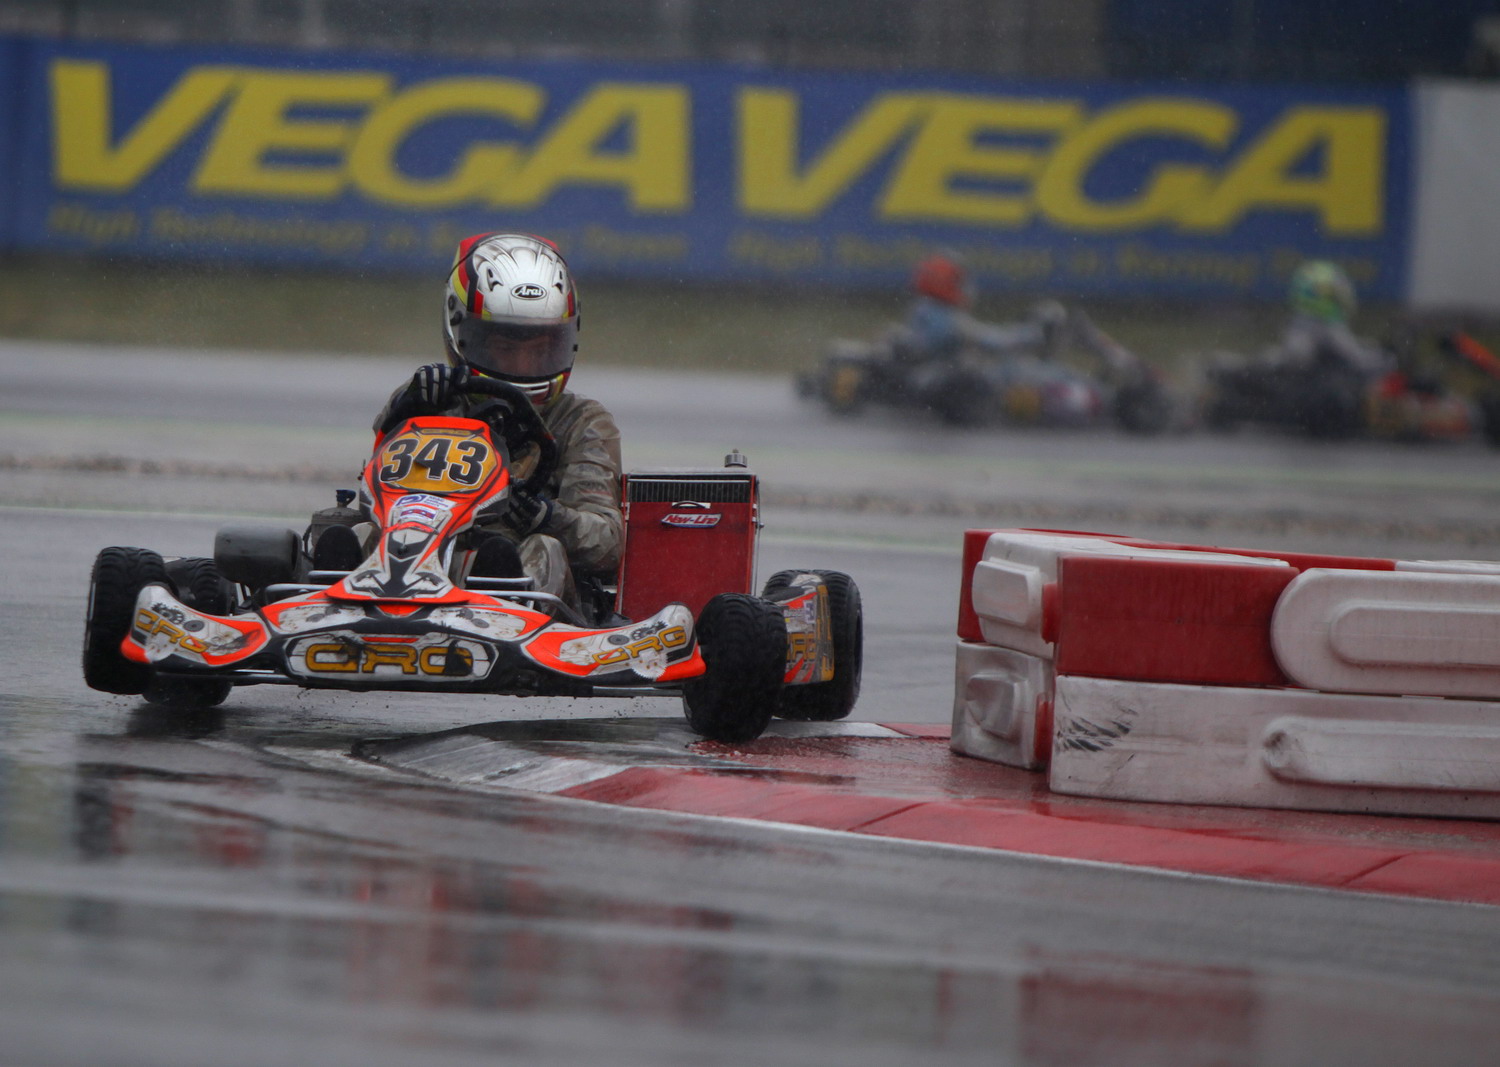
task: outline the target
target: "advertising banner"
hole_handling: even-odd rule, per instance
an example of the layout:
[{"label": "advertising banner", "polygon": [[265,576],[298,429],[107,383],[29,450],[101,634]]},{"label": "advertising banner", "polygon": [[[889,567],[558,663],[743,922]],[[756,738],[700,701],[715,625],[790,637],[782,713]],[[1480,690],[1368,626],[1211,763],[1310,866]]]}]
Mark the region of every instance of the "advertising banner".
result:
[{"label": "advertising banner", "polygon": [[0,251],[15,245],[15,228],[18,209],[17,196],[18,184],[16,178],[18,171],[16,153],[20,133],[21,111],[18,105],[22,92],[24,69],[22,62],[23,46],[19,39],[0,37]]},{"label": "advertising banner", "polygon": [[20,246],[282,264],[335,264],[373,270],[442,267],[464,234],[514,228],[554,238],[583,276],[858,286],[899,285],[922,252],[941,245],[963,254],[987,290],[1219,296],[1279,294],[1294,264],[1311,255],[1339,259],[1365,293],[1399,293],[1407,239],[1409,127],[1405,90],[1023,85],[953,77],[794,73],[733,67],[452,61],[310,53],[35,42],[25,48],[18,175]]}]

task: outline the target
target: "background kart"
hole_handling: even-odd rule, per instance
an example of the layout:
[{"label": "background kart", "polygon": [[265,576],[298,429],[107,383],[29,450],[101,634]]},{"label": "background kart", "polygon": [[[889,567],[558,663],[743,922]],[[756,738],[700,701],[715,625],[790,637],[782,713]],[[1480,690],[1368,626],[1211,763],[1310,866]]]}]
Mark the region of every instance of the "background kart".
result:
[{"label": "background kart", "polygon": [[1481,418],[1481,432],[1488,445],[1500,448],[1500,359],[1480,340],[1464,330],[1455,330],[1439,335],[1437,347],[1440,354],[1449,358],[1459,378],[1465,380]]},{"label": "background kart", "polygon": [[741,742],[759,735],[774,715],[803,720],[842,719],[858,698],[864,624],[858,590],[851,578],[834,570],[781,571],[769,578],[760,595],[751,595],[758,523],[758,482],[737,453],[721,469],[642,472],[624,478],[625,551],[620,573],[595,581],[583,612],[538,589],[529,578],[473,574],[483,525],[510,506],[514,454],[536,460],[522,488],[544,486],[556,465],[556,447],[528,400],[506,383],[480,379],[469,390],[494,398],[471,418],[411,418],[381,438],[361,477],[357,509],[340,504],[349,523],[369,522],[373,550],[348,571],[310,569],[316,526],[305,539],[284,528],[232,526],[218,532],[212,557],[167,560],[146,548],[105,547],[94,563],[83,649],[83,674],[90,687],[173,707],[198,708],[220,704],[236,685],[279,684],[356,690],[455,691],[522,696],[634,696],[679,693],[691,728],[712,739]]},{"label": "background kart", "polygon": [[1360,436],[1399,441],[1458,441],[1472,438],[1483,423],[1473,403],[1433,375],[1398,369],[1378,374],[1361,374],[1325,358],[1301,365],[1288,363],[1268,354],[1253,359],[1217,352],[1207,362],[1204,391],[1200,399],[1203,425],[1213,432],[1229,432],[1246,423],[1274,426],[1316,438],[1334,440]]},{"label": "background kart", "polygon": [[[978,426],[992,424],[1074,427],[1112,424],[1131,433],[1148,434],[1187,427],[1187,406],[1173,393],[1159,373],[1103,331],[1084,312],[1069,311],[1056,352],[1039,350],[997,355],[968,350],[951,359],[922,358],[908,350],[899,327],[872,341],[835,340],[818,368],[797,378],[798,394],[818,401],[833,415],[855,415],[872,405],[931,413],[952,426]],[[1062,358],[1064,352],[1085,356],[1095,368],[1087,373]]]}]

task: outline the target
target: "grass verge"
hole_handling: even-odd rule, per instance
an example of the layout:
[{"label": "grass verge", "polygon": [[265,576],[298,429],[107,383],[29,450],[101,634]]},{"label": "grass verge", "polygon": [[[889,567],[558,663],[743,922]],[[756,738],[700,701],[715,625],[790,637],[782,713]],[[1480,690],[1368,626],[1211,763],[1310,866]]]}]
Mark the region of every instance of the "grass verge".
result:
[{"label": "grass verge", "polygon": [[[423,359],[439,357],[440,278],[425,276],[337,274],[46,256],[0,257],[0,337],[201,348],[398,354]],[[809,287],[763,288],[582,280],[582,356],[601,365],[712,369],[781,375],[812,367],[834,337],[867,337],[904,313],[904,294],[836,291]],[[1219,349],[1254,352],[1274,340],[1286,312],[1278,305],[1068,299],[1057,293],[1139,354],[1177,376],[1192,372],[1190,353]],[[1030,298],[993,296],[980,301],[980,317],[1004,322],[1025,314]],[[1367,334],[1380,337],[1405,323],[1399,309],[1374,307],[1361,314],[1358,326]],[[1493,345],[1500,341],[1500,331],[1478,323],[1479,335]],[[1417,324],[1430,333],[1438,325]]]}]

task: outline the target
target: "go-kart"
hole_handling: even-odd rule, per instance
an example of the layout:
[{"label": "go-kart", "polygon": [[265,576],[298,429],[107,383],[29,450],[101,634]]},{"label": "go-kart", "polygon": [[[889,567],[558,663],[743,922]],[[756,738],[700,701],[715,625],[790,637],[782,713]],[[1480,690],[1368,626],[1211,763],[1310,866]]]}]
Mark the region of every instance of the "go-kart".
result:
[{"label": "go-kart", "polygon": [[[623,486],[626,533],[623,564],[604,598],[586,611],[538,589],[530,577],[473,574],[483,525],[505,511],[517,486],[531,492],[547,484],[558,459],[552,437],[526,397],[507,383],[479,378],[467,391],[488,397],[468,418],[417,416],[382,436],[362,474],[352,517],[364,520],[373,549],[350,570],[313,570],[308,540],[288,528],[227,526],[216,537],[213,557],[170,559],[138,547],[105,547],[93,566],[82,658],[84,678],[91,688],[185,710],[219,705],[237,685],[288,684],[307,688],[583,697],[680,694],[689,726],[710,740],[743,741],[759,736],[774,715],[808,721],[846,717],[858,696],[862,661],[862,613],[858,589],[847,575],[832,570],[782,571],[769,578],[760,596],[750,594],[758,518],[757,481],[736,452],[722,469],[629,473]],[[513,456],[535,464],[523,477]]]},{"label": "go-kart", "polygon": [[[874,340],[835,339],[817,369],[799,376],[795,385],[800,396],[818,401],[833,415],[855,415],[872,405],[930,413],[954,427],[992,425],[1074,427],[1113,424],[1130,433],[1149,434],[1183,427],[1183,406],[1172,395],[1159,374],[1099,328],[1079,311],[1067,312],[1067,325],[1048,346],[998,355],[969,349],[937,359],[919,352],[903,329],[895,326]],[[1058,341],[1071,341],[1098,364],[1095,373],[1085,373],[1057,358]]]},{"label": "go-kart", "polygon": [[1330,440],[1364,437],[1396,441],[1461,441],[1472,437],[1479,422],[1472,404],[1428,374],[1411,372],[1396,366],[1378,373],[1359,372],[1319,352],[1311,362],[1287,362],[1272,351],[1252,360],[1217,352],[1209,362],[1201,405],[1203,425],[1213,432],[1227,433],[1246,423],[1277,427],[1315,439]]}]

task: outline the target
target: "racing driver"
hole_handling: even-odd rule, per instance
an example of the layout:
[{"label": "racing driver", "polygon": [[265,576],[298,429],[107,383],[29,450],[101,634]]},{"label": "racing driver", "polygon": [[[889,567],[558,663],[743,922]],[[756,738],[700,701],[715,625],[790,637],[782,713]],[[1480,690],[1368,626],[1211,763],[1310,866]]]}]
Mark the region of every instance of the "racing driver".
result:
[{"label": "racing driver", "polygon": [[[379,435],[411,417],[426,415],[465,416],[485,398],[466,394],[465,385],[475,376],[497,378],[518,386],[528,397],[557,441],[559,462],[548,486],[533,495],[513,488],[512,506],[494,528],[478,531],[472,573],[507,577],[522,569],[540,589],[580,608],[579,580],[588,577],[612,578],[620,562],[623,528],[619,499],[621,473],[620,432],[604,405],[566,390],[575,359],[580,321],[577,289],[558,247],[538,236],[505,232],[476,234],[460,242],[446,281],[443,333],[447,362],[423,365],[392,394],[373,425]],[[357,539],[331,525],[318,539],[313,551],[314,568],[351,569],[364,556]]]},{"label": "racing driver", "polygon": [[952,360],[969,347],[997,356],[1031,353],[1048,359],[1058,347],[1067,317],[1067,310],[1053,300],[1039,303],[1026,321],[1010,324],[985,323],[969,311],[974,299],[974,284],[957,254],[940,250],[923,258],[914,269],[911,281],[913,299],[903,326],[910,356],[917,359]]}]

